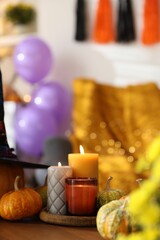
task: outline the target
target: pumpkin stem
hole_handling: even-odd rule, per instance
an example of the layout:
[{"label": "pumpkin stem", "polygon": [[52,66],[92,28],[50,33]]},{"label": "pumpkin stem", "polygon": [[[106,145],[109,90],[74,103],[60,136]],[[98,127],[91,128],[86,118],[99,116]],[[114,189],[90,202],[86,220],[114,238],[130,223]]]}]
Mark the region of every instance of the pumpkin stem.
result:
[{"label": "pumpkin stem", "polygon": [[143,179],[141,178],[137,179],[136,178],[136,182],[137,182],[140,187],[141,185],[141,183]]},{"label": "pumpkin stem", "polygon": [[113,178],[112,176],[109,176],[107,180],[106,190],[108,191],[112,188],[110,188],[110,183]]},{"label": "pumpkin stem", "polygon": [[124,209],[128,201],[128,199],[124,199],[124,201],[122,205],[119,207],[122,209]]},{"label": "pumpkin stem", "polygon": [[16,176],[14,183],[14,190],[17,191],[19,190],[18,184],[20,179],[20,176]]}]

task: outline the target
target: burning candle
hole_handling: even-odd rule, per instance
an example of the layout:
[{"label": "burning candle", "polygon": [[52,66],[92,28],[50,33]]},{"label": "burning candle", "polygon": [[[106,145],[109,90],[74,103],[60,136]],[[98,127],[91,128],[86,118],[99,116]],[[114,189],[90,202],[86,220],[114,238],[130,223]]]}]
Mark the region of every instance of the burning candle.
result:
[{"label": "burning candle", "polygon": [[98,178],[98,157],[99,155],[95,153],[84,153],[84,150],[82,146],[80,146],[80,153],[72,153],[68,155],[68,158],[69,166],[71,166],[73,171],[73,177],[90,177],[99,179]]},{"label": "burning candle", "polygon": [[48,169],[48,176],[47,180],[48,184],[47,199],[47,209],[49,213],[56,214],[66,214],[66,203],[65,184],[65,178],[71,177],[72,175],[72,170],[70,166],[61,166],[61,163],[58,163],[58,166],[50,166]]},{"label": "burning candle", "polygon": [[66,181],[66,201],[68,213],[72,215],[84,215],[82,216],[89,215],[95,215],[96,213],[96,208],[97,188],[97,179],[93,178],[67,178]]}]

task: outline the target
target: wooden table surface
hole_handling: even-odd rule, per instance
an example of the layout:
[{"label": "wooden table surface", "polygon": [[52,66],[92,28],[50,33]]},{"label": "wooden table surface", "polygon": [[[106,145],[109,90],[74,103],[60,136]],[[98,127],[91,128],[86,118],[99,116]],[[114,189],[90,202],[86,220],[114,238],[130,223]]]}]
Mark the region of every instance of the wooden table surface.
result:
[{"label": "wooden table surface", "polygon": [[0,240],[89,240],[87,239],[95,240],[102,240],[101,236],[100,235],[95,227],[88,228],[88,227],[68,227],[54,225],[45,223],[40,220],[25,221],[17,222],[13,222],[7,221],[0,219]]}]

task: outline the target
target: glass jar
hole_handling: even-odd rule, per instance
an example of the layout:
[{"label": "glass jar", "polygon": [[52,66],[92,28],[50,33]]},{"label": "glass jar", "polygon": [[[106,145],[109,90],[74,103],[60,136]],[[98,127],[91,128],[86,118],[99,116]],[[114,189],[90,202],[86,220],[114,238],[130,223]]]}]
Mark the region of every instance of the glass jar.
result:
[{"label": "glass jar", "polygon": [[97,179],[95,178],[66,178],[65,182],[66,198],[66,202],[68,214],[73,215],[82,215],[80,216],[95,215],[96,213],[96,205],[98,188],[97,185]]}]

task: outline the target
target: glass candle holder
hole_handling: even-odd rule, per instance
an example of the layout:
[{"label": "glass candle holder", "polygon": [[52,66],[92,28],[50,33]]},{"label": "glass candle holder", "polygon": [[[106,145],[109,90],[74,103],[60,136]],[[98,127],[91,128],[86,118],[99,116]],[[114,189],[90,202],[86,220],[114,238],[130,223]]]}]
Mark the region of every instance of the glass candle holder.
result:
[{"label": "glass candle holder", "polygon": [[68,214],[73,215],[82,215],[80,216],[95,215],[96,213],[96,205],[98,188],[97,185],[97,179],[95,178],[66,178],[65,182],[66,198],[66,202],[67,210]]}]

